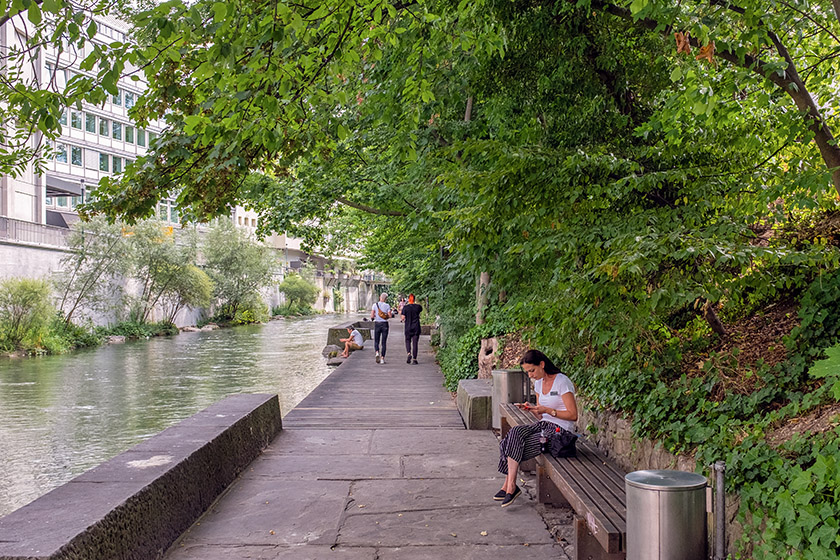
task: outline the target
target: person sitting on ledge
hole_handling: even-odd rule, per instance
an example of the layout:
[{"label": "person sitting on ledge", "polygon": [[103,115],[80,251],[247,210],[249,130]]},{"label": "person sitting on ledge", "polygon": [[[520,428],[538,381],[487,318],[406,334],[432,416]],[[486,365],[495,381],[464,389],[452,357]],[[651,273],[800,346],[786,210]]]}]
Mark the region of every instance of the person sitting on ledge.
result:
[{"label": "person sitting on ledge", "polygon": [[534,424],[514,426],[500,442],[500,454],[499,471],[507,476],[501,490],[495,494],[494,499],[502,502],[501,507],[508,507],[522,492],[516,484],[517,471],[521,462],[538,456],[541,452],[540,434],[542,430],[554,431],[558,427],[573,433],[578,415],[574,384],[543,352],[531,349],[527,351],[520,360],[521,367],[534,382],[534,388],[537,395],[537,404],[523,403],[516,404],[519,408],[531,412],[538,419]]},{"label": "person sitting on ledge", "polygon": [[363,348],[364,341],[360,332],[352,327],[348,327],[347,330],[349,334],[349,337],[340,339],[340,341],[345,343],[345,347],[341,357],[348,358],[351,351],[360,350]]}]

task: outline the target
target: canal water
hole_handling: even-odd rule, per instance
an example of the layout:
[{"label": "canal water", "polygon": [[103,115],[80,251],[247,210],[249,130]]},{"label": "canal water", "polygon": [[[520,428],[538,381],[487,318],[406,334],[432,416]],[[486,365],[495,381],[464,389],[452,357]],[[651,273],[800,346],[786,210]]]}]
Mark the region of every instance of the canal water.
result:
[{"label": "canal water", "polygon": [[282,415],[294,407],[330,373],[321,352],[326,343],[328,328],[352,318],[336,314],[272,321],[264,325],[254,325],[118,344],[61,356],[7,360],[0,359],[0,516],[6,514],[232,393],[278,393]]}]

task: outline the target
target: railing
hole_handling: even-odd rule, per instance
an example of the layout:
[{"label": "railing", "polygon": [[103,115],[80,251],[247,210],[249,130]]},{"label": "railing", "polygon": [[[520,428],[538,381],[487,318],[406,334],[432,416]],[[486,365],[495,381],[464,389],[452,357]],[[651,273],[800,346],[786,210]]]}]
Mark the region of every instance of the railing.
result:
[{"label": "railing", "polygon": [[70,229],[24,221],[6,217],[0,217],[0,240],[5,240],[17,242],[60,247],[68,247],[67,237],[70,233]]}]

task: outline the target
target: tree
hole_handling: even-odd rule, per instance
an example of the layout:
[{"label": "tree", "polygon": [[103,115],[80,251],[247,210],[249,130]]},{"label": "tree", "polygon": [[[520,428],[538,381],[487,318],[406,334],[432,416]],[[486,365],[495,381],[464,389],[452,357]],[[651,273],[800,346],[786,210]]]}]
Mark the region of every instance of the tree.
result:
[{"label": "tree", "polygon": [[66,324],[70,324],[72,320],[81,309],[102,309],[107,301],[111,301],[114,291],[121,289],[117,280],[129,270],[130,264],[127,258],[128,250],[126,231],[120,223],[109,223],[102,217],[97,217],[85,222],[78,222],[72,226],[73,231],[68,238],[69,253],[61,262],[61,266],[54,279],[54,284],[59,295],[58,307],[63,312]]},{"label": "tree", "polygon": [[213,290],[213,282],[204,271],[193,265],[188,264],[181,269],[178,275],[174,277],[161,294],[160,302],[165,311],[165,321],[174,324],[177,314],[186,307],[200,308],[209,306],[212,300]]},{"label": "tree", "polygon": [[278,290],[285,295],[287,307],[291,308],[294,307],[302,309],[308,308],[315,303],[319,292],[318,288],[299,275],[294,273],[290,273],[285,278],[278,286]]},{"label": "tree", "polygon": [[130,238],[132,273],[137,279],[140,285],[140,292],[138,296],[131,299],[131,314],[138,322],[145,323],[156,306],[164,296],[171,293],[194,261],[196,257],[196,246],[194,236],[190,236],[185,232],[181,234],[181,242],[177,244],[175,229],[157,220],[145,220],[130,228]]},{"label": "tree", "polygon": [[234,227],[230,220],[221,219],[210,227],[202,247],[205,263],[204,267],[214,284],[213,296],[222,317],[233,319],[242,305],[258,294],[258,290],[270,284],[277,264],[268,248],[249,239],[243,231]]}]

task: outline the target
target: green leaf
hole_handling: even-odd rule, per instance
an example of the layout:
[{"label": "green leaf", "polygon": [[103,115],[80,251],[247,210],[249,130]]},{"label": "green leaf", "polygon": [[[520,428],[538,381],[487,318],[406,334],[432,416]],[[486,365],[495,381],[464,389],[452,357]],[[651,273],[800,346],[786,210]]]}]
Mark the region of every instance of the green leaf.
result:
[{"label": "green leaf", "polygon": [[31,22],[35,25],[39,25],[42,21],[42,17],[41,10],[39,4],[33,2],[29,4],[27,11],[27,16],[30,22]]},{"label": "green leaf", "polygon": [[671,73],[670,76],[670,80],[673,82],[677,82],[681,80],[682,76],[682,71],[680,67],[675,67]]}]

